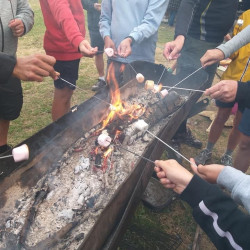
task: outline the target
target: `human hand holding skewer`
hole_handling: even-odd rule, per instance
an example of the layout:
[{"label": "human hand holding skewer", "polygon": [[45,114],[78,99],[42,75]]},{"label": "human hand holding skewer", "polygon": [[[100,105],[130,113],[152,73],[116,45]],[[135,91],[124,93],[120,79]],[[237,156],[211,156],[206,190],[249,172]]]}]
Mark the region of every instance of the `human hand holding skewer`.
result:
[{"label": "human hand holding skewer", "polygon": [[24,34],[25,30],[24,24],[22,20],[17,18],[16,19],[12,19],[9,23],[8,26],[12,31],[13,35],[17,37],[21,37]]},{"label": "human hand holding skewer", "polygon": [[83,40],[79,45],[79,50],[81,53],[83,55],[87,57],[92,57],[97,53],[98,49],[98,47],[93,48],[87,40]]}]

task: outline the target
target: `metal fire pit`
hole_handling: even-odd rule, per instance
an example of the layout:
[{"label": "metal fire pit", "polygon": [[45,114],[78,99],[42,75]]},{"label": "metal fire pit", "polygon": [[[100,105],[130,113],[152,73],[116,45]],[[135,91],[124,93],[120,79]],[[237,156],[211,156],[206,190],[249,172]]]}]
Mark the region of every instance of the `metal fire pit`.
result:
[{"label": "metal fire pit", "polygon": [[[20,144],[26,143],[29,147],[30,151],[30,157],[28,161],[21,163],[16,163],[10,158],[1,161],[0,168],[0,209],[0,228],[3,229],[9,214],[15,206],[18,201],[19,195],[24,189],[34,187],[41,178],[57,167],[57,163],[68,148],[82,136],[83,131],[87,131],[102,121],[107,114],[108,110],[108,106],[93,97],[79,105],[75,112],[68,113],[62,118],[46,127]],[[134,169],[114,194],[108,204],[103,210],[97,221],[83,241],[79,249],[114,249],[117,245],[124,231],[127,220],[134,210],[142,195],[153,172],[152,164],[142,159],[138,159]],[[136,62],[132,64],[136,71],[144,75],[146,79],[158,81],[159,77],[162,75],[162,83],[166,85],[173,85],[195,70],[189,68],[177,76],[171,74],[166,71],[162,74],[164,66],[143,62]],[[166,141],[170,140],[183,120],[187,117],[193,105],[199,98],[201,94],[197,93],[186,94],[188,96],[187,100],[171,117],[168,123],[160,131],[157,135]],[[185,87],[191,88],[204,89],[206,88],[207,75],[205,71],[201,70],[185,81]],[[153,160],[159,159],[165,148],[162,144],[155,140],[151,140],[142,156]],[[123,99],[131,95],[136,85],[130,82],[121,88],[121,95]],[[97,93],[97,97],[106,101],[110,101],[109,93],[107,89],[101,93]],[[15,192],[10,193],[11,188],[15,187]]]}]

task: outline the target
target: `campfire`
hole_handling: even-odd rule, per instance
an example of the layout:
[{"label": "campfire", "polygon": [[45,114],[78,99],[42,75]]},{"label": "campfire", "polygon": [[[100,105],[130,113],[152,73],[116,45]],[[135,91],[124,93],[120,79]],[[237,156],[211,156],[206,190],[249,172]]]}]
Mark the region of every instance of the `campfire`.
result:
[{"label": "campfire", "polygon": [[[136,129],[135,124],[138,119],[145,120],[153,134],[158,134],[165,125],[170,121],[172,116],[187,100],[187,96],[180,96],[174,91],[169,92],[166,96],[161,95],[161,86],[157,89],[146,89],[143,84],[137,82],[136,78],[119,89],[119,85],[114,76],[114,71],[110,70],[108,79],[114,83],[110,88],[110,106],[106,117],[101,122],[84,133],[74,144],[70,146],[59,160],[53,163],[53,167],[40,177],[39,181],[31,187],[23,186],[20,193],[18,184],[8,187],[8,192],[16,195],[6,204],[0,219],[1,227],[0,248],[15,249],[22,247],[26,249],[47,249],[51,248],[76,249],[89,249],[88,239],[94,236],[99,231],[95,229],[100,220],[106,221],[105,228],[102,235],[98,234],[99,238],[104,238],[112,225],[108,224],[109,218],[105,216],[110,208],[110,212],[116,210],[113,206],[114,197],[129,197],[134,186],[124,184],[129,182],[133,175],[137,170],[137,164],[140,159],[137,155],[142,155],[153,138],[144,131]],[[94,239],[91,243],[99,247],[103,240],[97,243]],[[117,219],[117,211],[109,216]],[[120,91],[130,92],[121,96]],[[14,203],[12,210],[6,209]],[[146,77],[145,82],[152,79]],[[93,249],[99,248],[92,245]]]}]

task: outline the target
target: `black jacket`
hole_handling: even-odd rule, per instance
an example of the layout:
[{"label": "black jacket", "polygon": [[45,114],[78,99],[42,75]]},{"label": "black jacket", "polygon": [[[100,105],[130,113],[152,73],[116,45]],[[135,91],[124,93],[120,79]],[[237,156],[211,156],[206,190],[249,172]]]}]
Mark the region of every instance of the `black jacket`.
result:
[{"label": "black jacket", "polygon": [[7,83],[10,79],[16,63],[16,59],[15,58],[4,53],[1,53],[0,51],[0,84],[4,84]]},{"label": "black jacket", "polygon": [[182,0],[180,7],[178,11],[175,32],[175,37],[179,35],[188,35],[196,39],[203,40],[208,42],[219,43],[223,41],[224,37],[228,32],[233,25],[236,15],[237,10],[238,0]]},{"label": "black jacket", "polygon": [[193,216],[197,222],[206,233],[214,244],[218,250],[244,249],[250,249],[250,216],[241,211],[231,197],[226,194],[216,185],[212,185],[195,175],[180,197],[192,207],[193,211]]}]

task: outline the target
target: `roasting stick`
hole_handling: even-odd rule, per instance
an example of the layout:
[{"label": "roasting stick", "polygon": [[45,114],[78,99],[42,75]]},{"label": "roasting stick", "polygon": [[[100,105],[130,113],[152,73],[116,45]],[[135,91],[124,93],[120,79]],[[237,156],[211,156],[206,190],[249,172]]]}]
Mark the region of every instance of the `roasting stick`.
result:
[{"label": "roasting stick", "polygon": [[185,90],[197,92],[201,92],[203,93],[206,91],[194,89],[182,88],[176,87],[172,86],[174,87],[168,86],[162,86],[162,88],[167,88],[176,89]]},{"label": "roasting stick", "polygon": [[165,142],[155,135],[148,130],[148,124],[143,120],[138,120],[135,125],[135,128],[141,131],[144,131],[148,133],[161,142],[166,146],[182,157],[184,159],[190,163],[191,164],[197,167],[196,164],[193,163],[183,155],[176,150]]},{"label": "roasting stick", "polygon": [[118,144],[114,145],[117,146],[124,150],[137,156],[151,163],[155,164],[155,162],[147,158],[132,151],[130,151],[130,150],[125,148],[120,145],[116,145]]},{"label": "roasting stick", "polygon": [[[65,82],[72,86],[73,86],[78,89],[86,93],[87,92],[83,89],[75,85],[64,79],[59,76],[59,80],[60,79]],[[112,104],[102,99],[97,97],[94,95],[93,97],[99,100],[99,101],[106,102],[104,103],[111,105],[109,106],[114,106]]]}]

